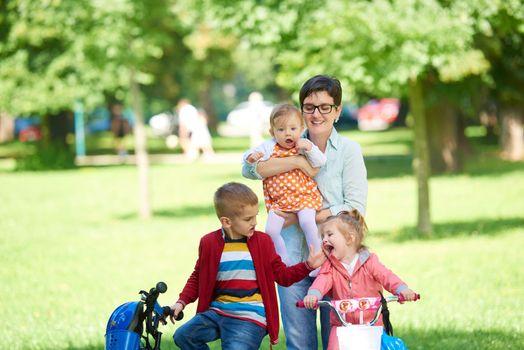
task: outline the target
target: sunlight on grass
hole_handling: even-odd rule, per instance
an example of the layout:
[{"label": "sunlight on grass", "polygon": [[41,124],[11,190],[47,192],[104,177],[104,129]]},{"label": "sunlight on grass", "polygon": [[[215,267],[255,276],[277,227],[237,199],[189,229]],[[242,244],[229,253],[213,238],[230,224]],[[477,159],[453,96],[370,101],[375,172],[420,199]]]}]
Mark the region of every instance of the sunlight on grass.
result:
[{"label": "sunlight on grass", "polygon": [[[198,163],[152,166],[150,177],[153,219],[144,222],[137,218],[137,172],[134,167],[82,168],[77,170],[33,173],[0,172],[0,256],[1,304],[0,336],[10,349],[103,349],[106,323],[112,311],[120,304],[138,299],[138,291],[152,287],[157,281],[165,281],[170,289],[158,299],[162,305],[173,304],[194,266],[200,236],[219,227],[212,205],[213,191],[226,181],[238,181],[248,184],[262,198],[262,183],[241,178],[238,164],[210,164]],[[469,164],[464,174],[438,176],[431,180],[431,205],[435,234],[429,238],[416,238],[413,229],[416,217],[416,185],[405,159],[393,157],[386,162],[370,159],[368,168],[370,172],[368,216],[370,231],[367,243],[391,269],[423,296],[419,302],[391,306],[392,321],[397,335],[403,338],[410,349],[476,349],[495,350],[524,348],[524,322],[519,315],[519,304],[524,288],[524,270],[520,261],[520,249],[524,244],[524,171],[518,167],[491,158],[482,163]],[[349,133],[369,149],[375,147],[382,155],[398,154],[398,149],[390,153],[388,146],[397,136],[402,144],[410,144],[404,129],[394,133]],[[162,349],[175,349],[171,336],[175,327],[170,325],[164,328]],[[261,201],[258,228],[264,227],[266,215]],[[186,321],[194,312],[196,307],[193,303],[186,310]],[[285,349],[282,331],[281,342],[275,349]],[[270,349],[266,338],[261,349]],[[211,349],[219,349],[221,344],[215,343]],[[383,145],[373,144],[379,138]]]}]

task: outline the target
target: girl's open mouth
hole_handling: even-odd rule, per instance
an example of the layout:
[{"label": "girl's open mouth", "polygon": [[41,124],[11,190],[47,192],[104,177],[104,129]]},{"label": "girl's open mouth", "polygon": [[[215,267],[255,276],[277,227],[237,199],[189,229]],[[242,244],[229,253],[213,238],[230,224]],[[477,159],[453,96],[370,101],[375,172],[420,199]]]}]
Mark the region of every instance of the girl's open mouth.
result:
[{"label": "girl's open mouth", "polygon": [[326,242],[323,246],[325,251],[327,251],[330,255],[333,252],[334,248],[331,244],[327,243]]}]

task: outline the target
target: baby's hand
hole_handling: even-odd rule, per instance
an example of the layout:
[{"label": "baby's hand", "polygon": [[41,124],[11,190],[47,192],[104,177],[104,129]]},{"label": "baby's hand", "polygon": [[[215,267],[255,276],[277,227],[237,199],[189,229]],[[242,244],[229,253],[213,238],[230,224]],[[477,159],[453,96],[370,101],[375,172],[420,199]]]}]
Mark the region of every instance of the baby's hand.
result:
[{"label": "baby's hand", "polygon": [[318,301],[317,297],[315,296],[310,295],[306,295],[303,300],[305,308],[310,309],[314,309],[318,307],[317,303]]},{"label": "baby's hand", "polygon": [[311,151],[312,147],[312,142],[304,138],[300,138],[296,143],[296,148],[299,150],[307,151]]},{"label": "baby's hand", "polygon": [[178,302],[174,304],[169,307],[173,310],[173,314],[169,317],[171,322],[174,324],[179,313],[184,309],[184,305]]},{"label": "baby's hand", "polygon": [[247,157],[247,162],[251,164],[259,160],[263,157],[263,153],[257,151],[251,154]]},{"label": "baby's hand", "polygon": [[409,288],[404,290],[399,294],[403,297],[404,301],[412,301],[416,300],[416,293],[410,289]]}]

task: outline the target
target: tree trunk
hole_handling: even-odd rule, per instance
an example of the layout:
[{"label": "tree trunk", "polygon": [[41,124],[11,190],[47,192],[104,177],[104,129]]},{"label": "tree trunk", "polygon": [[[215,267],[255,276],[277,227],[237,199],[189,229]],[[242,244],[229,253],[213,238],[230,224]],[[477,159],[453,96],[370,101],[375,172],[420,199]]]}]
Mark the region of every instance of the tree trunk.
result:
[{"label": "tree trunk", "polygon": [[135,156],[139,174],[139,199],[139,217],[143,219],[149,219],[151,216],[151,212],[149,196],[149,161],[146,146],[146,136],[143,118],[141,96],[139,86],[135,78],[135,68],[130,68],[130,85],[133,109],[135,117],[134,122]]},{"label": "tree trunk", "polygon": [[209,78],[202,84],[202,88],[199,93],[199,97],[203,107],[207,114],[208,118],[208,128],[211,130],[216,131],[218,123],[217,113],[212,100],[212,80],[213,79]]},{"label": "tree trunk", "polygon": [[441,102],[430,107],[426,106],[425,111],[427,120],[427,124],[430,158],[431,173],[434,174],[446,172],[455,172],[461,170],[463,166],[462,162],[462,158],[459,146],[459,134],[462,130],[459,128],[458,111],[452,104],[441,100]]},{"label": "tree trunk", "polygon": [[502,151],[502,156],[506,159],[513,161],[524,160],[524,136],[522,119],[523,109],[515,106],[503,106],[501,109],[501,118],[502,122],[501,131],[501,139],[500,139]]},{"label": "tree trunk", "polygon": [[417,181],[418,193],[418,211],[417,228],[418,232],[424,235],[430,235],[432,231],[430,216],[429,189],[430,163],[429,165],[429,149],[427,133],[426,119],[424,111],[424,98],[420,80],[411,80],[409,86],[409,95],[411,111],[414,122],[414,133],[415,155],[413,163],[414,170]]}]

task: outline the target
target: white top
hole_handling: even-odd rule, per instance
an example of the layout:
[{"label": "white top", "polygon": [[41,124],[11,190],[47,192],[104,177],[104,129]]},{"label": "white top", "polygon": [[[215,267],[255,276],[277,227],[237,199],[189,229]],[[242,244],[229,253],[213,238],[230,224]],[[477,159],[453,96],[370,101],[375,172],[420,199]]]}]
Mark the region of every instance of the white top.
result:
[{"label": "white top", "polygon": [[351,276],[353,272],[359,257],[359,256],[358,252],[352,260],[350,264],[347,264],[343,262],[341,262],[344,267],[345,267],[348,272],[349,275]]},{"label": "white top", "polygon": [[[262,158],[258,161],[264,161],[270,158],[276,144],[275,138],[268,140],[257,146],[250,149],[244,153],[243,157],[243,161],[247,163],[247,159],[252,153],[259,152],[263,154]],[[312,146],[311,150],[303,152],[299,150],[299,154],[305,155],[312,167],[321,167],[326,163],[327,159],[325,154],[321,152],[319,148],[315,144],[310,141],[306,139]]]},{"label": "white top", "polygon": [[194,106],[190,104],[186,104],[179,110],[178,114],[179,120],[179,124],[184,125],[189,132],[193,132],[196,129],[198,129],[199,118],[198,111]]}]

